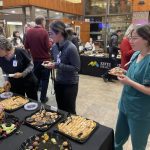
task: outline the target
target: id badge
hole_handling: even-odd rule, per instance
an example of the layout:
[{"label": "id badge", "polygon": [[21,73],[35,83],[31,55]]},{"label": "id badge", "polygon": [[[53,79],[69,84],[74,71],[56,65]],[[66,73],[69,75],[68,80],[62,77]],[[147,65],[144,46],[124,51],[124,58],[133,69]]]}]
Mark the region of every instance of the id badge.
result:
[{"label": "id badge", "polygon": [[58,56],[57,61],[58,64],[62,62],[61,61],[59,57]]},{"label": "id badge", "polygon": [[17,63],[18,64],[17,60],[13,60],[13,67],[17,67]]},{"label": "id badge", "polygon": [[58,64],[61,63],[61,58],[60,60],[61,53],[61,51],[57,56],[57,62]]}]

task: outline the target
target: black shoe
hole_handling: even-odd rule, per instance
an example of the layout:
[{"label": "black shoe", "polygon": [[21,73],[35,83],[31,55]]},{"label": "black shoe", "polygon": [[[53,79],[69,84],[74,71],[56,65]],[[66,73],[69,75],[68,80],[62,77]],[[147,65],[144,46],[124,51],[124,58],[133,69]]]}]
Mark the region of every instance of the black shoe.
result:
[{"label": "black shoe", "polygon": [[49,98],[47,97],[43,100],[41,100],[41,103],[45,103],[48,102]]},{"label": "black shoe", "polygon": [[108,79],[109,82],[116,82],[112,79]]},{"label": "black shoe", "polygon": [[106,77],[102,76],[102,77],[104,81],[105,82],[109,81],[108,80]]}]

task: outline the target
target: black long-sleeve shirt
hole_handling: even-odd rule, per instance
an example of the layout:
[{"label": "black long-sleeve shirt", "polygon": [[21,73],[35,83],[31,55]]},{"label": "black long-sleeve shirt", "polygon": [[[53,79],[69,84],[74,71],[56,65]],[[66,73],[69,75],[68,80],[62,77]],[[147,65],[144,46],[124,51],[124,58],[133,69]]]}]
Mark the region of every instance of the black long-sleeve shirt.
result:
[{"label": "black long-sleeve shirt", "polygon": [[[7,74],[13,74],[17,72],[23,73],[23,77],[27,76],[28,74],[32,72],[34,66],[30,57],[26,51],[26,50],[20,48],[16,48],[14,54],[12,58],[10,59],[9,60],[4,57],[0,57],[0,67],[1,67],[3,72]],[[13,65],[13,61],[17,61],[17,65],[15,68]]]}]

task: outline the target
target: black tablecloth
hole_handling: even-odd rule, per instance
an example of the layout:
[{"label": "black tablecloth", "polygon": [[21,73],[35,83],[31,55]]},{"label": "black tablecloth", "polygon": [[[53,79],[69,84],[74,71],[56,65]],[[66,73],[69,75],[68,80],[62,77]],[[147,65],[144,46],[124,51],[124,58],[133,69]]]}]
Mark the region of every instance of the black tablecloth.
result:
[{"label": "black tablecloth", "polygon": [[83,55],[80,56],[81,62],[81,68],[80,73],[86,75],[96,76],[99,77],[104,74],[105,74],[107,70],[111,68],[116,67],[116,65],[120,64],[120,59],[116,59],[116,60],[108,58],[97,57],[93,56],[81,56]]},{"label": "black tablecloth", "polygon": [[[85,143],[81,144],[76,142],[72,140],[68,140],[70,141],[72,146],[72,150],[112,150],[114,149],[113,146],[114,141],[112,140],[114,139],[113,130],[104,126],[98,124],[98,128],[96,130],[89,139]],[[25,125],[21,125],[20,129],[23,133],[18,135],[14,134],[9,137],[5,139],[0,141],[0,150],[18,150],[18,149],[23,142],[30,137],[36,134],[40,133],[40,132]],[[34,112],[36,111],[27,111],[23,109],[25,108],[22,108],[10,114],[16,115],[14,116],[18,117],[22,122],[24,119],[24,118]],[[54,126],[48,131],[53,131],[55,128],[55,126]],[[68,114],[64,112],[60,112],[63,113],[64,113],[64,115]]]}]

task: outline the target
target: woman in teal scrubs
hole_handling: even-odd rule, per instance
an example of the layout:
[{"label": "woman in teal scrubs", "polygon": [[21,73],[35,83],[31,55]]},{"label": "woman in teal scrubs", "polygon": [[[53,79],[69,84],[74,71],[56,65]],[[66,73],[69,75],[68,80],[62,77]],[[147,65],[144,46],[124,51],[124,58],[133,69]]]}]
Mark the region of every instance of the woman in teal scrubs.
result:
[{"label": "woman in teal scrubs", "polygon": [[130,41],[132,48],[136,51],[133,55],[130,62],[130,66],[126,74],[127,75],[119,76],[118,78],[123,85],[124,83],[124,86],[119,104],[119,113],[116,127],[115,138],[115,150],[123,150],[123,146],[126,142],[128,139],[129,135],[131,135],[132,149],[135,150],[145,150],[146,148],[148,138],[150,131],[150,25],[143,25],[145,26],[136,27],[131,33],[131,37]]}]

